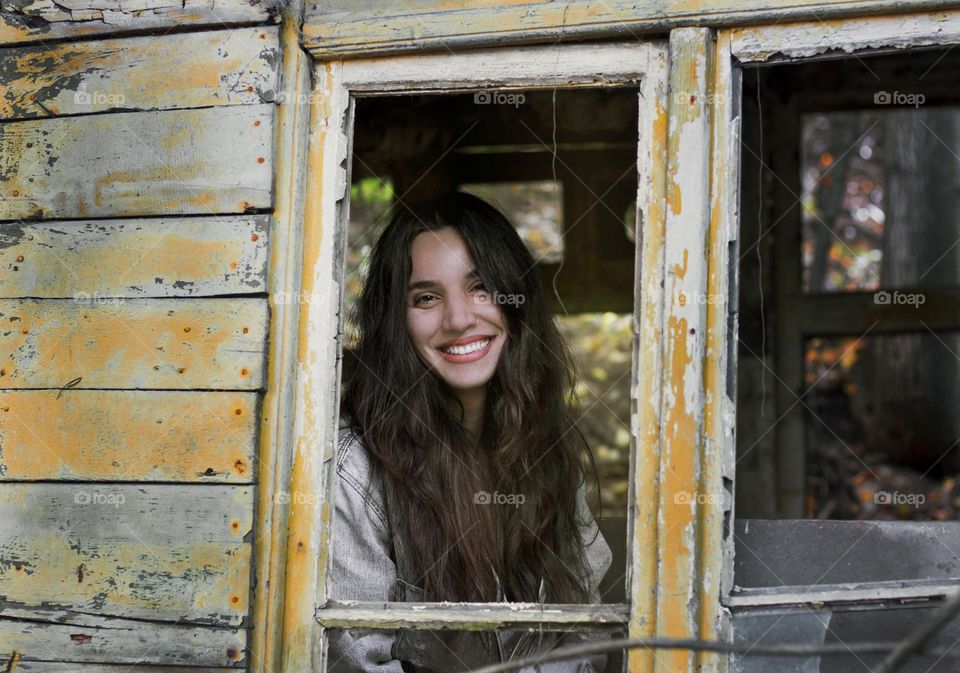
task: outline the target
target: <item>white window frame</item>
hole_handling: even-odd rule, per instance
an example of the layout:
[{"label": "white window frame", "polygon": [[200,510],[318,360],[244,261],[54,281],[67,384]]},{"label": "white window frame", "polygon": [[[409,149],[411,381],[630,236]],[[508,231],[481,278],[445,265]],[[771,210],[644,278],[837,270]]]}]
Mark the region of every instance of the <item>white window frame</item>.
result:
[{"label": "white window frame", "polygon": [[[960,44],[960,10],[849,19],[842,21],[809,21],[790,24],[777,24],[728,29],[720,32],[718,42],[725,45],[721,61],[729,64],[734,79],[739,80],[743,69],[767,62],[796,63],[892,52],[901,53],[906,49]],[[732,591],[727,587],[722,596],[722,604],[728,609],[741,611],[834,605],[866,607],[900,601],[911,602],[942,599],[956,591],[958,584],[952,580],[914,580],[815,585],[811,587],[784,586]],[[859,298],[839,296],[809,296],[804,312],[822,315],[836,304],[849,307]]]},{"label": "white window frame", "polygon": [[[517,90],[623,86],[639,90],[638,230],[645,245],[638,247],[638,288],[663,275],[662,261],[656,255],[663,230],[668,60],[666,44],[660,41],[526,47],[378,59],[324,62],[315,64],[304,223],[304,259],[300,295],[318,298],[301,306],[291,493],[323,494],[319,506],[300,506],[291,498],[290,509],[283,671],[324,670],[326,655],[321,629],[337,626],[396,628],[544,628],[558,630],[625,628],[633,635],[641,635],[655,601],[649,590],[650,559],[634,551],[657,545],[655,531],[636,520],[656,520],[657,514],[643,494],[648,489],[631,487],[631,496],[642,505],[632,508],[628,526],[627,595],[642,599],[619,605],[459,604],[394,604],[330,603],[328,597],[331,500],[334,482],[339,376],[340,312],[330,310],[330,301],[342,302],[351,138],[355,97],[488,90]],[[642,347],[660,328],[655,311],[637,315],[640,350],[634,352],[634,399],[659,399],[657,378],[645,373],[659,370],[656,346]],[[647,460],[635,460],[639,416],[634,414],[631,466],[646,486],[654,481],[658,467]],[[310,624],[294,632],[293,624],[305,625],[308,610]],[[645,433],[656,441],[658,433]]]}]

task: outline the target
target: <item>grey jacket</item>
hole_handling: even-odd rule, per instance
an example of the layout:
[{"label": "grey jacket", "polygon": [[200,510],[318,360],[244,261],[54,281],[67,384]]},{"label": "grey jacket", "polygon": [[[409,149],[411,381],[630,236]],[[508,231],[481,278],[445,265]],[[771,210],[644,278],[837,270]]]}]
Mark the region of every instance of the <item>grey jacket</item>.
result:
[{"label": "grey jacket", "polygon": [[[341,422],[337,454],[337,479],[332,527],[332,564],[330,582],[330,599],[384,602],[391,601],[420,601],[420,589],[398,577],[397,563],[391,556],[382,486],[371,473],[370,456],[356,436]],[[344,629],[330,629],[328,633],[328,670],[334,673],[357,673],[362,672],[401,673],[405,671],[451,673],[545,651],[550,649],[609,637],[601,634],[502,631],[492,632]],[[589,510],[581,487],[579,503],[581,521],[590,521],[583,529],[586,558],[590,573],[590,603],[600,603],[599,584],[611,565],[611,552]],[[525,673],[602,673],[606,665],[607,655],[597,655],[586,659],[548,663],[521,670]]]}]

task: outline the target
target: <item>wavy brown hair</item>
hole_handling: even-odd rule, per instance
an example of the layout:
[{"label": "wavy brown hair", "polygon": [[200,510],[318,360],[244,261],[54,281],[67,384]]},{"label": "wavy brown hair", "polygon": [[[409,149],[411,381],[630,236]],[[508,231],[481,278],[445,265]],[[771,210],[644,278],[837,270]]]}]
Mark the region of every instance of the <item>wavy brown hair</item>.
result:
[{"label": "wavy brown hair", "polygon": [[[572,357],[547,306],[534,260],[506,216],[476,196],[458,193],[417,205],[400,204],[373,249],[368,274],[352,315],[359,334],[355,368],[347,383],[340,409],[384,478],[385,503],[394,551],[416,560],[422,576],[402,578],[422,588],[424,600],[496,601],[498,578],[505,601],[588,602],[587,573],[577,507],[578,489],[586,479],[580,449],[590,449],[570,418],[574,410],[567,406],[576,380]],[[424,365],[410,341],[407,325],[407,289],[411,272],[411,246],[417,234],[453,226],[462,236],[488,292],[523,297],[523,301],[501,305],[508,335],[488,391],[482,436],[473,444],[458,418],[463,416],[446,384]],[[523,505],[477,504],[474,497],[481,492],[523,495]]]}]

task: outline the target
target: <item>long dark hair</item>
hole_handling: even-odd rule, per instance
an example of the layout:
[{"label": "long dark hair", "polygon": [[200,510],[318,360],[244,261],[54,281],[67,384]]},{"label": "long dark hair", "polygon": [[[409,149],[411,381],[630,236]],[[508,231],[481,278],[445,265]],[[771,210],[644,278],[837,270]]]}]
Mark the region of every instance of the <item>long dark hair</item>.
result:
[{"label": "long dark hair", "polygon": [[[383,476],[387,512],[395,551],[416,559],[419,576],[402,578],[421,587],[424,600],[496,601],[498,579],[505,601],[587,602],[587,573],[577,507],[578,489],[586,478],[579,450],[587,445],[571,420],[571,403],[575,377],[573,360],[546,303],[535,262],[510,222],[496,209],[477,197],[457,192],[419,205],[400,204],[374,247],[366,280],[353,314],[359,336],[355,369],[344,391],[342,410]],[[462,236],[488,292],[522,298],[502,305],[507,338],[495,373],[488,386],[486,414],[479,446],[471,441],[451,405],[447,386],[421,362],[408,336],[406,311],[412,244],[417,234],[453,226]],[[484,492],[522,496],[522,504],[483,504]]]}]

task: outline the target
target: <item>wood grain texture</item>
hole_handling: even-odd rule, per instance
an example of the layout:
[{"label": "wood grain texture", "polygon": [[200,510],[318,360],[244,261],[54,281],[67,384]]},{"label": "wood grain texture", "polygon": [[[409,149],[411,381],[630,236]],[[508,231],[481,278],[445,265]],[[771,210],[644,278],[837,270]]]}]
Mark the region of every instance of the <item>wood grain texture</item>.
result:
[{"label": "wood grain texture", "polygon": [[220,629],[87,616],[67,623],[35,621],[47,615],[64,618],[54,610],[30,611],[4,610],[0,614],[0,665],[17,672],[25,662],[61,662],[129,664],[186,665],[202,667],[244,666],[246,631],[242,629]]},{"label": "wood grain texture", "polygon": [[0,44],[24,43],[90,36],[104,36],[114,33],[128,33],[161,28],[169,29],[180,26],[217,28],[234,24],[268,22],[277,20],[276,2],[268,0],[120,0],[25,0],[4,0],[0,6]]},{"label": "wood grain texture", "polygon": [[312,0],[305,5],[304,44],[318,59],[366,57],[392,53],[433,50],[446,51],[482,46],[607,37],[637,38],[677,27],[694,25],[720,27],[808,20],[821,20],[869,15],[927,11],[958,6],[949,0],[771,0],[761,3],[749,3],[742,0],[607,0],[599,3],[592,0],[576,0],[560,3],[543,0],[518,0],[507,3],[496,0],[483,0],[467,3],[452,3],[445,0],[423,0],[414,4],[404,0]]},{"label": "wood grain texture", "polygon": [[0,298],[33,297],[92,299],[114,297],[163,297],[261,293],[266,291],[268,233],[270,218],[266,215],[220,217],[190,217],[10,223],[0,227]]},{"label": "wood grain texture", "polygon": [[71,387],[86,388],[138,389],[142,388],[252,390],[262,385],[268,307],[265,298],[233,298],[229,299],[142,299],[76,300],[42,299],[0,300],[0,385],[0,389],[21,388],[61,388],[74,381]]},{"label": "wood grain texture", "polygon": [[137,110],[165,109],[272,102],[275,98],[279,64],[278,29],[274,26],[192,33],[174,36],[162,35],[30,46],[4,50],[0,55],[0,119],[8,120],[101,112],[114,109]]},{"label": "wood grain texture", "polygon": [[12,122],[0,125],[0,220],[238,213],[272,206],[273,104],[200,109],[121,113]]},{"label": "wood grain texture", "polygon": [[[45,620],[36,610],[61,610],[115,617],[133,617],[145,620],[239,626],[248,606],[251,544],[244,540],[252,529],[253,487],[201,485],[125,485],[58,483],[0,483],[0,595],[4,595],[0,616]],[[207,661],[208,665],[227,663],[219,659]],[[128,661],[121,658],[106,661]]]},{"label": "wood grain texture", "polygon": [[256,480],[255,463],[258,394],[222,392],[45,390],[0,392],[0,481],[51,480],[206,482],[252,483]]},{"label": "wood grain texture", "polygon": [[[47,662],[39,662],[19,660],[13,670],[17,673],[234,673],[235,669],[227,668],[162,666],[113,665]],[[5,665],[9,663],[9,659],[4,659],[8,654],[0,650],[0,665]]]},{"label": "wood grain texture", "polygon": [[890,16],[845,20],[815,21],[766,26],[754,26],[731,30],[731,51],[738,60],[746,62],[766,61],[775,58],[807,58],[832,52],[853,53],[864,50],[889,49],[903,50],[908,48],[960,43],[960,11],[939,11]]}]

